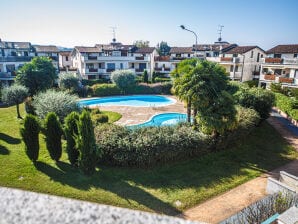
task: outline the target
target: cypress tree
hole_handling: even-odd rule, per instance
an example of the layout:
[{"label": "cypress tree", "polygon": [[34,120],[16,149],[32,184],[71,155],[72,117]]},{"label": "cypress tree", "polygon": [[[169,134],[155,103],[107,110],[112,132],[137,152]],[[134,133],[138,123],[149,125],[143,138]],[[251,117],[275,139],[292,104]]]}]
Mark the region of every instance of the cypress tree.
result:
[{"label": "cypress tree", "polygon": [[78,132],[79,134],[77,139],[77,143],[80,154],[79,157],[79,167],[86,175],[91,174],[95,171],[96,159],[96,147],[94,131],[90,114],[88,111],[84,110],[80,116],[79,118],[78,127]]},{"label": "cypress tree", "polygon": [[79,119],[79,114],[76,112],[71,112],[65,119],[65,126],[64,131],[67,143],[67,147],[66,148],[68,156],[68,158],[70,162],[73,166],[78,166],[78,161],[79,153],[78,148],[77,148],[75,139],[78,135],[78,128],[77,124]]},{"label": "cypress tree", "polygon": [[34,162],[38,159],[39,151],[39,140],[38,136],[40,129],[40,127],[38,121],[36,117],[30,114],[29,114],[25,117],[24,122],[24,128],[23,126],[20,130],[20,133],[25,144],[25,151],[30,160]]},{"label": "cypress tree", "polygon": [[63,131],[61,125],[57,116],[54,112],[51,112],[47,114],[45,121],[45,125],[46,145],[49,152],[50,156],[53,160],[57,161],[61,158],[62,152],[62,148],[61,137],[63,133]]}]

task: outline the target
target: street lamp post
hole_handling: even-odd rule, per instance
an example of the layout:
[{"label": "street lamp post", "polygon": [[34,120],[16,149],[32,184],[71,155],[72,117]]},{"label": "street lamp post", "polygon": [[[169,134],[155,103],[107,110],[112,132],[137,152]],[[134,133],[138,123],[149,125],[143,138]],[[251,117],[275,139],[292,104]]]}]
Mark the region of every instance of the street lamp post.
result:
[{"label": "street lamp post", "polygon": [[186,28],[185,27],[184,25],[180,25],[181,29],[188,31],[194,34],[196,39],[195,46],[195,56],[197,56],[197,38],[198,40],[197,34],[193,31]]}]

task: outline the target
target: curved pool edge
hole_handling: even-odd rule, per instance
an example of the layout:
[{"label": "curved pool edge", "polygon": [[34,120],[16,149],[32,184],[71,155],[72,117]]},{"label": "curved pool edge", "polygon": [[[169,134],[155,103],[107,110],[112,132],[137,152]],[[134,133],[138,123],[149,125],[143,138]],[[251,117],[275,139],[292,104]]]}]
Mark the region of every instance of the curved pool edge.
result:
[{"label": "curved pool edge", "polygon": [[167,98],[172,102],[164,105],[158,105],[150,106],[152,105],[146,106],[142,106],[124,105],[101,105],[97,104],[89,105],[78,105],[81,107],[138,107],[142,108],[159,107],[164,107],[176,104],[178,100],[171,95],[149,94],[144,94],[136,95],[138,94],[134,94],[132,95],[121,95],[109,96],[99,97],[95,97],[80,99],[78,100],[78,104],[83,101],[85,101],[95,99],[106,99],[116,97],[125,97],[132,96],[130,97],[137,96],[147,96],[145,97],[152,96],[157,96]]},{"label": "curved pool edge", "polygon": [[[128,125],[124,125],[124,127],[126,127],[130,128],[136,126],[136,129],[138,125],[144,124],[148,122],[152,121],[152,119],[156,116],[166,114],[180,114],[187,115],[186,113],[174,112],[167,112],[165,113],[160,113],[153,115],[147,120],[145,122],[139,123]],[[140,128],[142,128],[141,126]]]}]

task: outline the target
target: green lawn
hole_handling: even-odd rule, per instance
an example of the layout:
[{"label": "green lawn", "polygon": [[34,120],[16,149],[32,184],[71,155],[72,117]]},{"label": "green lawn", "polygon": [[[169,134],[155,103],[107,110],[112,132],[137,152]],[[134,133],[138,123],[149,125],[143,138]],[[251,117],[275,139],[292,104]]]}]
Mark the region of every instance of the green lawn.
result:
[{"label": "green lawn", "polygon": [[122,116],[121,114],[116,112],[110,111],[101,111],[101,113],[107,115],[109,118],[109,123],[113,123],[119,120]]},{"label": "green lawn", "polygon": [[[15,107],[0,108],[0,185],[10,187],[20,188],[33,191],[46,193],[90,201],[135,209],[158,212],[170,215],[174,215],[207,199],[226,191],[263,173],[297,158],[297,154],[281,137],[272,127],[265,123],[257,129],[240,144],[227,150],[214,153],[195,159],[149,170],[122,168],[115,168],[100,166],[94,175],[90,177],[82,175],[78,170],[71,167],[68,162],[64,152],[62,161],[57,164],[51,160],[45,148],[44,137],[40,136],[41,149],[38,163],[36,167],[26,158],[19,134],[19,122],[16,118]],[[183,204],[179,207],[175,206],[177,199]],[[22,105],[21,110],[24,116],[24,110]]]}]

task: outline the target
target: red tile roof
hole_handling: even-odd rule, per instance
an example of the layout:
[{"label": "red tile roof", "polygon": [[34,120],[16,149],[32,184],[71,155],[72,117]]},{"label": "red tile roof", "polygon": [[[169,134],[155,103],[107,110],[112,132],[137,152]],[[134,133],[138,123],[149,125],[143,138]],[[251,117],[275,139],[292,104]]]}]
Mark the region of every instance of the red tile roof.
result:
[{"label": "red tile roof", "polygon": [[231,49],[231,50],[224,52],[227,54],[242,54],[247,52],[255,48],[258,48],[262,50],[263,51],[260,47],[256,46],[238,46],[234,48]]},{"label": "red tile roof", "polygon": [[59,50],[56,46],[47,45],[49,46],[45,45],[34,45],[34,47],[37,53],[38,52],[51,52],[55,53],[60,51]]},{"label": "red tile roof", "polygon": [[99,48],[95,47],[89,47],[79,46],[75,46],[75,49],[79,51],[81,53],[97,53],[102,52]]},{"label": "red tile roof", "polygon": [[59,55],[64,56],[70,56],[71,52],[72,51],[61,51],[60,50]]},{"label": "red tile roof", "polygon": [[148,54],[153,53],[153,52],[155,49],[155,47],[141,47],[143,48],[139,48],[133,52],[135,53],[139,53]]},{"label": "red tile roof", "polygon": [[288,45],[278,45],[270,49],[265,53],[270,54],[271,54],[278,53],[276,54],[289,53],[298,53],[298,44],[290,44]]},{"label": "red tile roof", "polygon": [[193,48],[191,47],[172,47],[170,51],[170,54],[174,54],[189,53],[194,53],[193,50]]}]

